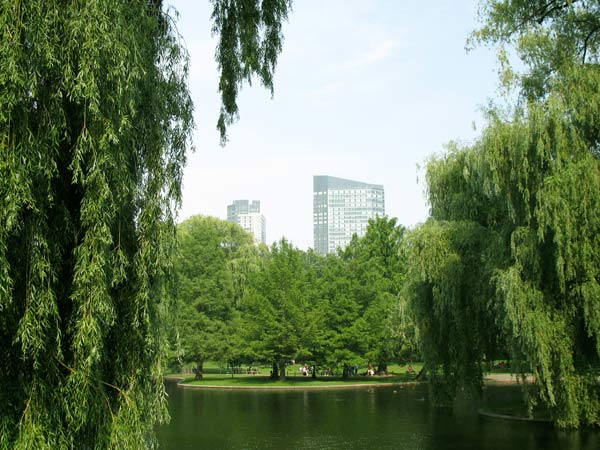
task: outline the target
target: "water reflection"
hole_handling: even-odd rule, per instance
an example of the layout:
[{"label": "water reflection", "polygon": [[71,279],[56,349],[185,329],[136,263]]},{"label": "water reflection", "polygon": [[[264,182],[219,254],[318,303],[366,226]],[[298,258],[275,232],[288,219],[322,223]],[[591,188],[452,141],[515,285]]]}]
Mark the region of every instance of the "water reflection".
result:
[{"label": "water reflection", "polygon": [[546,450],[597,450],[600,446],[600,435],[599,431],[560,432],[547,425],[521,423],[481,418],[473,410],[451,413],[447,410],[431,408],[426,398],[425,386],[334,391],[208,391],[179,389],[171,382],[167,387],[170,397],[171,424],[158,429],[161,449],[171,450],[194,449],[261,449],[400,449],[423,450],[474,449],[513,450],[517,449]]}]

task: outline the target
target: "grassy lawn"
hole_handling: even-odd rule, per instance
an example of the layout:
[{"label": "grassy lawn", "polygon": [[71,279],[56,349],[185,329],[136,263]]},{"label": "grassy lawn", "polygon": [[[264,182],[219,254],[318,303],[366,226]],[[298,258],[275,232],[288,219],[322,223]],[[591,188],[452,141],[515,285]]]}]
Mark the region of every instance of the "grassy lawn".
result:
[{"label": "grassy lawn", "polygon": [[[228,374],[231,376],[230,368],[222,366],[215,362],[206,362],[204,365],[204,376],[212,374],[220,374],[218,375]],[[390,364],[388,367],[388,373],[392,375],[406,374],[409,364],[402,365],[394,364]],[[286,366],[286,372],[288,376],[300,375],[300,368],[304,365],[297,362],[297,364]],[[271,366],[261,365],[252,365],[251,367],[258,370],[257,375],[269,375],[271,370]],[[191,376],[193,365],[189,364],[184,367],[183,374]],[[417,373],[422,369],[422,363],[418,362],[412,363],[413,370]],[[236,377],[247,374],[248,366],[241,366],[241,372],[233,374]],[[362,365],[358,367],[358,373],[361,374],[367,371],[367,365]],[[339,376],[342,374],[334,372],[333,376]],[[323,367],[317,367],[317,371],[320,372]]]},{"label": "grassy lawn", "polygon": [[241,373],[231,374],[230,370],[213,363],[205,363],[203,380],[196,381],[193,373],[189,373],[190,368],[185,368],[184,373],[171,374],[167,376],[184,378],[183,383],[197,385],[238,386],[242,387],[249,386],[295,387],[308,386],[328,386],[350,384],[388,384],[415,381],[416,375],[422,367],[421,363],[412,364],[415,374],[407,374],[407,366],[393,365],[388,366],[388,376],[363,376],[367,369],[366,365],[358,368],[358,375],[344,379],[338,374],[334,373],[334,376],[326,376],[318,375],[316,379],[310,376],[302,376],[300,370],[301,364],[290,365],[286,369],[287,376],[285,381],[269,379],[271,367],[265,366],[251,366],[257,370],[257,374],[247,374],[248,367],[241,367]]},{"label": "grassy lawn", "polygon": [[[310,375],[306,377],[302,376],[300,369],[303,365],[299,363],[286,366],[287,377],[290,381],[283,384],[309,382],[319,384],[329,384],[333,381],[348,383],[384,383],[413,380],[422,368],[422,362],[413,362],[411,364],[414,371],[413,375],[407,373],[409,364],[402,365],[394,364],[388,365],[388,377],[371,377],[363,376],[367,369],[367,365],[358,366],[357,375],[346,380],[342,380],[340,371],[334,372],[332,376],[325,376],[321,374],[322,367],[317,367],[318,376],[316,381]],[[257,373],[248,374],[249,366],[241,366],[232,377],[230,368],[222,366],[215,362],[205,362],[204,367],[204,385],[210,380],[216,384],[229,385],[246,385],[269,384],[277,385],[275,381],[269,380],[271,366],[261,365],[252,365],[252,369]],[[488,366],[484,374],[496,374],[511,373],[511,369],[505,362],[498,360]],[[181,373],[173,373],[168,375],[182,377],[193,381],[192,365],[186,365]]]},{"label": "grassy lawn", "polygon": [[262,386],[283,387],[294,386],[298,387],[305,386],[324,386],[362,384],[387,384],[411,381],[414,381],[414,376],[408,377],[407,375],[380,377],[377,376],[369,377],[358,376],[345,379],[338,377],[318,377],[314,380],[312,377],[296,376],[287,377],[285,381],[277,380],[271,380],[268,376],[260,375],[242,375],[233,377],[227,376],[207,375],[202,381],[196,381],[193,377],[185,380],[185,384],[200,385],[235,386]]}]

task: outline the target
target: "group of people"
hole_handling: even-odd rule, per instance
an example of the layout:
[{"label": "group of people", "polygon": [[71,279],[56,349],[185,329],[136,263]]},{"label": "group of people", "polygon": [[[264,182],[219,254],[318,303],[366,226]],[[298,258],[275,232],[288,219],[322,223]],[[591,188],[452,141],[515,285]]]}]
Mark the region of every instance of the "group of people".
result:
[{"label": "group of people", "polygon": [[303,376],[306,376],[312,373],[314,369],[314,367],[309,367],[308,364],[304,364],[304,366],[301,366],[299,369]]},{"label": "group of people", "polygon": [[[304,364],[304,365],[299,367],[299,372],[304,376],[312,375],[315,369],[314,366],[308,366],[308,364]],[[324,376],[332,376],[333,374],[331,370],[332,369],[327,368],[323,370],[322,369],[321,375]]]},{"label": "group of people", "polygon": [[[314,366],[310,366],[306,364],[299,366],[299,371],[303,376],[307,376],[313,373],[314,369]],[[363,374],[363,376],[373,376],[376,374],[376,370],[372,364],[368,364],[367,370]],[[357,375],[358,366],[351,366],[349,371],[351,376]],[[411,364],[409,364],[407,370],[407,374],[415,374],[415,370],[413,368]],[[322,373],[322,375],[327,376],[331,376],[333,372],[329,369],[325,369]],[[296,362],[292,360],[292,363]]]}]

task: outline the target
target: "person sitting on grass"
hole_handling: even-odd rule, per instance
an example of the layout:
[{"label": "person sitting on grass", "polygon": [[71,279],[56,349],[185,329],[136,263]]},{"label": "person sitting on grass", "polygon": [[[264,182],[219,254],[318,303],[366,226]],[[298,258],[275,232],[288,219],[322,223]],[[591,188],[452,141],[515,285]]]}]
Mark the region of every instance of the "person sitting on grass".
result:
[{"label": "person sitting on grass", "polygon": [[415,372],[411,364],[410,363],[407,369],[407,373],[410,374],[414,374]]},{"label": "person sitting on grass", "polygon": [[364,376],[374,376],[375,372],[375,371],[372,365],[370,364],[369,363],[367,370],[363,375]]}]

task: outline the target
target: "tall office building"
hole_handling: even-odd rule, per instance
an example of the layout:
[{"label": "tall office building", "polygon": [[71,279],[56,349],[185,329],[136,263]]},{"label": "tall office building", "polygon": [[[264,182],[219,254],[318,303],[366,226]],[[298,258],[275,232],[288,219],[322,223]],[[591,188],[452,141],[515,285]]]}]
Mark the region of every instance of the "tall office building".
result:
[{"label": "tall office building", "polygon": [[354,233],[361,237],[366,233],[369,219],[385,215],[384,196],[383,186],[327,176],[313,176],[313,214],[314,248],[318,253],[325,254],[335,252],[338,247],[344,248],[350,241]]},{"label": "tall office building", "polygon": [[227,219],[228,221],[239,225],[248,232],[252,233],[257,243],[261,242],[266,244],[266,221],[264,216],[260,212],[260,201],[253,200],[251,203],[247,200],[234,200],[232,204],[227,206]]}]

